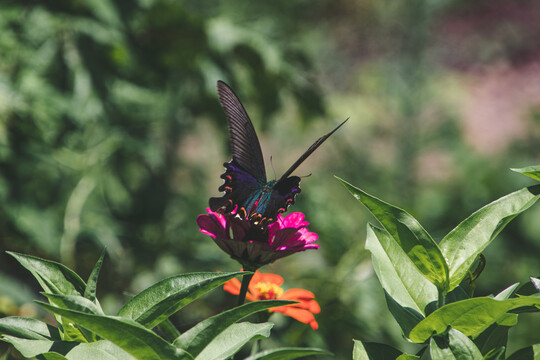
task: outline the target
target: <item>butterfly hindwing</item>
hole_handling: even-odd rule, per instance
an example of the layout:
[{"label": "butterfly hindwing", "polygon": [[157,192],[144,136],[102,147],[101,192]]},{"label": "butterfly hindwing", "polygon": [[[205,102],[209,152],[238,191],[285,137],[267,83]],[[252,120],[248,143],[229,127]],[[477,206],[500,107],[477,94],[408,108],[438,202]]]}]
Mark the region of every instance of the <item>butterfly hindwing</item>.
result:
[{"label": "butterfly hindwing", "polygon": [[287,211],[287,207],[295,203],[295,196],[301,192],[299,185],[301,178],[297,176],[292,176],[283,180],[277,181],[273,188],[273,191],[271,197],[267,206],[267,210],[268,214],[276,214],[281,213]]},{"label": "butterfly hindwing", "polygon": [[212,211],[216,211],[221,208],[227,213],[232,211],[237,207],[238,214],[246,215],[246,209],[249,205],[249,201],[260,191],[264,184],[260,183],[255,177],[245,170],[234,159],[227,163],[224,164],[226,171],[220,177],[225,181],[218,190],[226,193],[223,196],[210,198],[209,204]]}]

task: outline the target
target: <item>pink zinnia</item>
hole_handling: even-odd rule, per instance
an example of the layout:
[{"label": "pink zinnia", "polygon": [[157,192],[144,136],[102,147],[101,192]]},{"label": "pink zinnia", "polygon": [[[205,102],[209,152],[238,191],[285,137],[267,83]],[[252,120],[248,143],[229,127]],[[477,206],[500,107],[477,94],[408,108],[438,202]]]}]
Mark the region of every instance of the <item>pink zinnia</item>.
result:
[{"label": "pink zinnia", "polygon": [[276,221],[264,228],[253,225],[249,220],[243,220],[234,213],[222,214],[211,211],[208,207],[207,214],[198,215],[197,222],[201,232],[212,237],[219,247],[233,258],[241,263],[245,270],[254,270],[266,264],[272,263],[278,259],[300,251],[320,248],[314,242],[318,239],[318,235],[307,230],[308,222],[304,220],[304,214],[299,212],[292,213],[284,217],[279,214]]}]

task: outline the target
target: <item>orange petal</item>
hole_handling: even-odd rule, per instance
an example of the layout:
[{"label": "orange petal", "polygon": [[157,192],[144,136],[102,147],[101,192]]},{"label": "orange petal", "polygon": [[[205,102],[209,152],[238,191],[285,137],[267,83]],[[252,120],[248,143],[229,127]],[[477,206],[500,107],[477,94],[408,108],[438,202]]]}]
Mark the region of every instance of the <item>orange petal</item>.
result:
[{"label": "orange petal", "polygon": [[262,274],[257,270],[256,270],[250,282],[250,286],[251,284],[255,284],[261,281],[262,277]]},{"label": "orange petal", "polygon": [[240,291],[241,285],[240,281],[236,278],[234,278],[224,283],[224,290],[234,295],[239,295]]},{"label": "orange petal", "polygon": [[315,298],[315,295],[311,292],[307,290],[294,288],[288,290],[283,294],[280,297],[280,299],[285,300],[298,300],[296,301],[310,300]]},{"label": "orange petal", "polygon": [[[234,295],[240,295],[241,283],[237,278],[233,278],[225,283],[224,286],[224,290]],[[246,299],[249,301],[254,301],[255,297],[248,291],[246,295]]]},{"label": "orange petal", "polygon": [[264,273],[262,274],[261,275],[261,282],[267,282],[278,285],[278,286],[284,283],[284,278],[276,274],[270,273]]},{"label": "orange petal", "polygon": [[303,303],[305,306],[304,308],[309,311],[315,314],[321,313],[320,312],[321,310],[319,304],[314,300],[310,300]]},{"label": "orange petal", "polygon": [[318,330],[318,325],[313,314],[307,310],[295,308],[291,306],[282,306],[284,307],[274,308],[270,309],[270,311],[279,312],[291,317],[303,323],[309,324],[314,330]]}]

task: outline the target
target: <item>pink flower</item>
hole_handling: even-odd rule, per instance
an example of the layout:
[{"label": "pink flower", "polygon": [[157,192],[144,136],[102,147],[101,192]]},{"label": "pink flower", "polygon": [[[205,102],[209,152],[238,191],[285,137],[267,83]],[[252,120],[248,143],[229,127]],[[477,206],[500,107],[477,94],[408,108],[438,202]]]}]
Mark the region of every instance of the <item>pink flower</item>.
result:
[{"label": "pink flower", "polygon": [[236,260],[240,262],[245,269],[254,270],[262,266],[273,262],[281,258],[300,251],[320,248],[314,242],[318,239],[318,235],[307,230],[308,222],[304,220],[304,214],[298,212],[292,213],[284,217],[279,214],[276,221],[264,228],[253,225],[249,220],[243,220],[233,212],[228,214],[221,214],[211,211],[208,207],[207,211],[208,215],[202,214],[198,216],[197,221],[201,232],[212,237],[218,246]]}]

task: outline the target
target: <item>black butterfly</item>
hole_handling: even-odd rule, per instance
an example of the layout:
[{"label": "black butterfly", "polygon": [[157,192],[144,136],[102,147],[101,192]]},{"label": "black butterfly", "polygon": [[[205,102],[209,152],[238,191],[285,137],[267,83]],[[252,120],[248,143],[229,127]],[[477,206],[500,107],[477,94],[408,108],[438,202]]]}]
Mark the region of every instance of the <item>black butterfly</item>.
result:
[{"label": "black butterfly", "polygon": [[301,191],[299,185],[301,179],[297,176],[288,176],[331,135],[349,119],[346,120],[329,133],[319,138],[283,175],[279,180],[267,181],[262,151],[255,131],[249,116],[238,98],[230,87],[222,81],[218,81],[217,85],[220,102],[227,116],[229,125],[229,133],[233,157],[231,161],[224,164],[226,171],[221,176],[225,183],[217,190],[226,192],[223,196],[210,198],[209,203],[211,211],[219,210],[228,213],[237,208],[237,212],[243,219],[247,218],[256,225],[262,226],[276,219],[277,214],[286,211],[289,205],[294,203],[296,194]]}]

